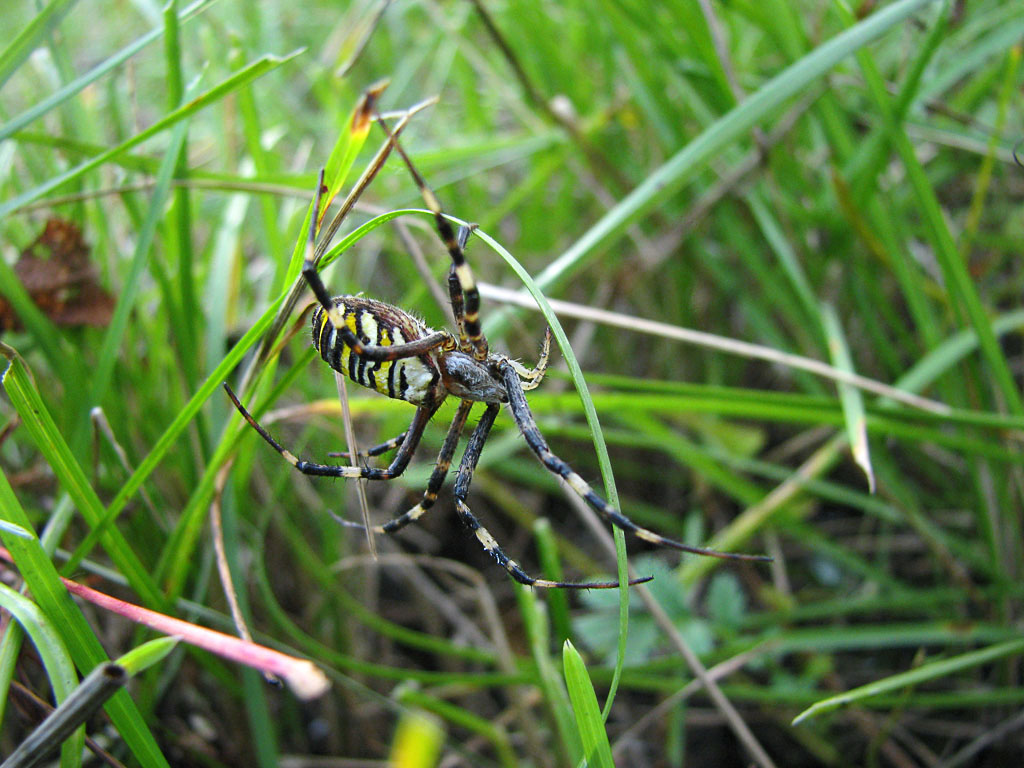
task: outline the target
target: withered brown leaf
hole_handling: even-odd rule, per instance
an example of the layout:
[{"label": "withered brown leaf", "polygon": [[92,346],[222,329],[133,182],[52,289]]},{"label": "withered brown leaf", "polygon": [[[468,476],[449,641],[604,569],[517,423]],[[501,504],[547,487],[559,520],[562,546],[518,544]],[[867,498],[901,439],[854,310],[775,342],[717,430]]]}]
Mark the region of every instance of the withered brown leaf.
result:
[{"label": "withered brown leaf", "polygon": [[[114,306],[114,298],[99,285],[97,272],[90,260],[90,250],[76,224],[66,220],[50,218],[38,238],[21,253],[14,267],[15,273],[34,302],[55,325],[67,327],[80,326],[106,326],[110,321]],[[23,326],[9,302],[0,295],[0,330],[19,330]]]}]

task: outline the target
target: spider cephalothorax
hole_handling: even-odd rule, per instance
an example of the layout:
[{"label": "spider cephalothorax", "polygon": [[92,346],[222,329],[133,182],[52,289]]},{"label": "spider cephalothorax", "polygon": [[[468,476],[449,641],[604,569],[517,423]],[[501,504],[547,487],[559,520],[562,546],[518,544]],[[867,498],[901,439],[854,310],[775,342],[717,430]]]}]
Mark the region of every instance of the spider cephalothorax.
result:
[{"label": "spider cephalothorax", "polygon": [[[225,383],[229,396],[250,425],[294,467],[307,475],[385,480],[396,478],[405,470],[429,420],[449,395],[460,400],[421,501],[408,511],[373,530],[381,534],[393,533],[426,513],[435,502],[473,404],[485,403],[484,413],[473,430],[458,469],[454,487],[455,506],[460,520],[517,582],[538,587],[617,588],[618,582],[575,583],[535,579],[510,558],[481,524],[466,502],[472,476],[501,404],[506,404],[530,449],[547,469],[565,480],[568,486],[609,522],[650,543],[688,552],[725,558],[763,560],[762,556],[741,555],[688,546],[637,525],[594,491],[586,481],[550,450],[530,411],[524,392],[538,386],[546,368],[550,344],[550,329],[546,334],[538,365],[530,370],[511,358],[490,351],[479,322],[479,293],[463,250],[472,228],[464,227],[456,234],[438,201],[383,120],[378,119],[409,170],[435,220],[437,230],[452,260],[447,286],[458,333],[432,330],[406,311],[383,302],[359,296],[331,296],[321,279],[309,249],[302,273],[318,302],[312,317],[312,344],[327,364],[356,383],[418,407],[407,431],[365,452],[370,457],[398,448],[388,468],[315,463],[295,457],[257,423]],[[318,209],[313,212],[309,243],[314,242]]]}]

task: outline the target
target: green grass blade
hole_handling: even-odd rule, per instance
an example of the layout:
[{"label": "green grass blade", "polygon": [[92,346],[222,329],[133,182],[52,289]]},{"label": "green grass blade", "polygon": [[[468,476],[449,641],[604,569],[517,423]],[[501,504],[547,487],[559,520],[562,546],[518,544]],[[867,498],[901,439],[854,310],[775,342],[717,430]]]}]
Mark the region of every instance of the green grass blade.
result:
[{"label": "green grass blade", "polygon": [[583,660],[571,642],[567,640],[563,646],[563,666],[568,694],[572,704],[575,720],[581,739],[588,768],[615,768],[609,741],[592,683]]},{"label": "green grass blade", "polygon": [[[560,323],[538,284],[524,267],[500,243],[478,229],[475,234],[496,251],[513,270],[537,303],[562,353],[571,379],[579,397],[591,435],[608,502],[617,509],[621,508],[618,496],[609,454],[595,406],[584,378],[582,370]],[[619,628],[617,662],[605,706],[605,714],[610,713],[625,661],[626,644],[628,638],[629,588],[622,586],[619,591]],[[618,579],[621,586],[629,582],[625,534],[619,527],[613,527]]]},{"label": "green grass blade", "polygon": [[380,88],[374,92],[367,94],[357,103],[347,121],[345,130],[341,131],[324,168],[324,183],[327,188],[323,194],[320,220],[322,221],[331,203],[340,191],[359,152],[363,146],[368,135],[376,108],[375,102],[380,92]]},{"label": "green grass blade", "polygon": [[950,676],[955,673],[997,660],[1017,655],[1024,651],[1024,640],[1015,639],[947,659],[924,664],[915,669],[885,678],[820,701],[799,714],[793,721],[794,725],[844,706],[857,703],[871,697],[893,692]]},{"label": "green grass blade", "polygon": [[124,142],[51,178],[45,182],[0,205],[0,219],[23,206],[102,165],[220,100],[255,79],[292,60],[303,51],[298,50],[284,56],[265,55],[251,64],[178,109],[168,114],[146,129]]},{"label": "green grass blade", "polygon": [[[840,382],[837,386],[840,396],[847,436],[854,459],[864,472],[868,481],[869,491],[874,492],[875,482],[868,443],[865,411],[862,394],[858,389]],[[852,359],[835,308],[827,303],[822,306],[821,314],[833,366],[854,374]]]},{"label": "green grass blade", "polygon": [[[175,443],[182,432],[213,392],[219,390],[223,382],[253,344],[258,340],[272,322],[274,313],[280,303],[280,299],[267,309],[259,320],[228,353],[199,389],[179,412],[144,459],[120,489],[118,493],[108,506],[99,526],[79,546],[66,566],[69,570],[75,567],[123,510],[128,501],[137,491]],[[214,462],[211,458],[211,465],[220,466]]]},{"label": "green grass blade", "polygon": [[573,724],[573,715],[562,679],[556,672],[549,653],[550,631],[547,617],[542,603],[538,601],[534,592],[517,584],[515,590],[527,637],[539,679],[538,683],[554,721],[565,759],[576,765],[583,757],[583,746],[578,730]]},{"label": "green grass blade", "polygon": [[181,642],[179,637],[159,637],[139,645],[116,659],[115,663],[125,669],[129,676],[135,676],[152,666],[162,661]]},{"label": "green grass blade", "polygon": [[[996,386],[1011,412],[1017,415],[1024,414],[1024,403],[1005,356],[999,344],[968,268],[966,260],[959,252],[940,204],[934,187],[928,178],[903,127],[898,121],[881,75],[871,55],[865,51],[858,51],[858,59],[871,95],[886,124],[889,137],[900,156],[915,194],[950,295],[966,313],[969,321],[978,338],[981,351],[993,374]],[[853,15],[842,0],[837,0],[836,4],[848,25],[853,22]]]},{"label": "green grass blade", "polygon": [[[972,329],[965,329],[955,333],[918,360],[916,364],[893,384],[897,388],[912,392],[921,392],[933,382],[958,364],[979,347],[979,335]],[[1018,310],[996,316],[992,322],[992,331],[999,337],[1024,327],[1024,310]]]},{"label": "green grass blade", "polygon": [[[71,659],[56,630],[36,604],[0,582],[0,606],[16,619],[31,639],[39,655],[53,690],[55,702],[60,705],[77,685],[78,679]],[[74,735],[66,740],[61,749],[61,766],[69,768],[80,765],[85,738],[84,725],[75,730]],[[0,723],[3,719],[2,703],[0,704]]]},{"label": "green grass blade", "polygon": [[15,38],[0,54],[0,89],[4,85],[12,74],[28,57],[40,42],[44,38],[55,28],[77,0],[51,0]]},{"label": "green grass blade", "polygon": [[544,289],[550,289],[561,284],[602,246],[608,244],[649,211],[666,200],[727,147],[841,61],[917,12],[933,0],[900,0],[884,8],[816,49],[772,79],[743,102],[711,125],[646,179],[537,276],[537,285]]},{"label": "green grass blade", "polygon": [[[25,580],[37,604],[57,631],[80,672],[84,675],[108,659],[99,641],[63,585],[53,564],[34,535],[27,539],[0,527],[0,538],[10,553],[21,575]],[[126,691],[121,691],[108,701],[105,709],[137,761],[148,768],[168,768],[168,765],[134,703]],[[32,533],[31,522],[18,501],[5,474],[0,472],[0,514],[6,521]]]},{"label": "green grass blade", "polygon": [[[3,376],[3,385],[32,439],[50,466],[64,490],[70,495],[82,516],[90,526],[95,527],[103,519],[103,505],[58,429],[34,384],[29,370],[16,351],[0,342],[0,350],[8,359],[8,366]],[[150,605],[162,605],[162,599],[151,577],[120,532],[114,529],[105,531],[99,536],[106,550],[137,593]]]},{"label": "green grass blade", "polygon": [[[120,65],[160,37],[164,30],[163,26],[159,26],[137,40],[80,77],[69,83],[50,96],[38,102],[24,112],[0,126],[0,142],[8,138],[25,126],[38,119],[65,101],[83,90]],[[180,19],[184,21],[196,15],[215,0],[198,0],[181,12]]]},{"label": "green grass blade", "polygon": [[[158,224],[163,219],[165,203],[169,195],[171,181],[177,166],[179,155],[187,135],[187,121],[183,121],[173,129],[171,141],[158,174],[145,221],[136,241],[135,249],[124,285],[102,343],[98,360],[91,377],[90,403],[102,403],[107,392],[129,320],[141,283],[140,279],[148,259]],[[78,441],[85,437],[86,417],[83,413],[77,430]]]}]

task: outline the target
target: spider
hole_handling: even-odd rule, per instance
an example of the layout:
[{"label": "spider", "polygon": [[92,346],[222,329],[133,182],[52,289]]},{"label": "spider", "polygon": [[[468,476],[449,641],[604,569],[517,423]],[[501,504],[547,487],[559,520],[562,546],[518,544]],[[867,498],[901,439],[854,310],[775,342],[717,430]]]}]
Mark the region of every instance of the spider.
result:
[{"label": "spider", "polygon": [[[300,459],[285,448],[251,416],[225,381],[224,389],[243,417],[287,462],[306,475],[391,481],[404,473],[429,421],[449,395],[460,400],[420,502],[403,514],[372,529],[377,534],[392,534],[421,517],[435,504],[469,414],[475,403],[484,403],[484,412],[471,434],[456,475],[453,500],[459,518],[489,554],[520,584],[545,588],[590,589],[619,588],[617,582],[566,582],[535,578],[509,557],[468,506],[467,497],[473,474],[501,405],[505,403],[531,451],[548,470],[566,481],[570,488],[610,523],[649,543],[701,555],[741,560],[769,560],[765,556],[728,553],[683,544],[639,526],[595,492],[587,482],[549,448],[532,415],[524,393],[541,383],[548,362],[551,334],[547,328],[538,364],[531,370],[504,354],[492,352],[480,323],[480,296],[464,250],[473,227],[462,226],[456,234],[437,198],[379,114],[377,120],[400,155],[434,219],[437,232],[452,260],[447,282],[457,333],[433,330],[403,309],[374,299],[350,295],[332,297],[320,277],[312,257],[323,177],[318,186],[302,275],[316,298],[312,320],[312,345],[330,367],[360,385],[417,406],[408,430],[360,455],[377,456],[398,448],[387,468],[325,464]],[[650,577],[631,580],[630,585],[650,581]],[[348,526],[362,528],[358,523],[341,520]]]}]

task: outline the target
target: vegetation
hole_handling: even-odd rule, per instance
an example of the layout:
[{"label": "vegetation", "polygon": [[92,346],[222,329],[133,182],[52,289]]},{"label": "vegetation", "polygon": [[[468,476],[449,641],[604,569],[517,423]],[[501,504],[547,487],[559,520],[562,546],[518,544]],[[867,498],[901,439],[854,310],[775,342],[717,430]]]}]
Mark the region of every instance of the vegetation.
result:
[{"label": "vegetation", "polygon": [[[102,660],[128,654],[156,636],[150,629],[67,593],[57,574],[157,613],[237,635],[233,612],[263,645],[312,661],[330,680],[328,693],[308,700],[266,683],[254,669],[186,642],[152,660],[86,729],[111,756],[141,766],[281,764],[503,766],[1001,766],[1021,763],[1024,460],[1022,378],[1024,173],[1012,153],[1022,134],[1024,5],[1004,2],[669,2],[198,2],[193,5],[52,0],[7,8],[0,58],[0,321],[8,364],[0,410],[0,506],[4,580],[27,591],[0,590],[6,623],[0,651],[0,754],[10,754],[45,713],[28,695],[59,702]],[[484,293],[483,322],[492,345],[533,364],[548,321],[559,343],[551,373],[529,401],[551,446],[638,523],[685,542],[773,556],[771,565],[682,556],[612,532],[538,464],[507,415],[501,414],[477,471],[468,501],[509,553],[537,576],[585,580],[627,571],[656,577],[648,586],[584,593],[520,590],[456,522],[448,489],[423,523],[372,541],[335,520],[362,516],[358,483],[300,476],[243,423],[220,387],[225,379],[289,449],[313,459],[348,449],[336,386],[307,343],[306,320],[287,306],[302,262],[318,169],[341,200],[387,140],[378,127],[353,131],[352,114],[364,89],[386,77],[380,106],[391,122],[408,115],[402,142],[453,217],[480,225],[467,251]],[[323,265],[333,292],[365,292],[446,326],[446,258],[407,170],[392,156],[343,222]],[[420,497],[455,406],[444,406],[403,478],[365,486],[367,514],[380,523],[408,509]],[[350,385],[347,397],[357,441],[364,449],[405,429],[411,406]],[[61,750],[62,765],[82,764],[81,730]],[[161,619],[128,606],[120,612],[152,627]],[[272,666],[253,649],[249,664]]]}]

